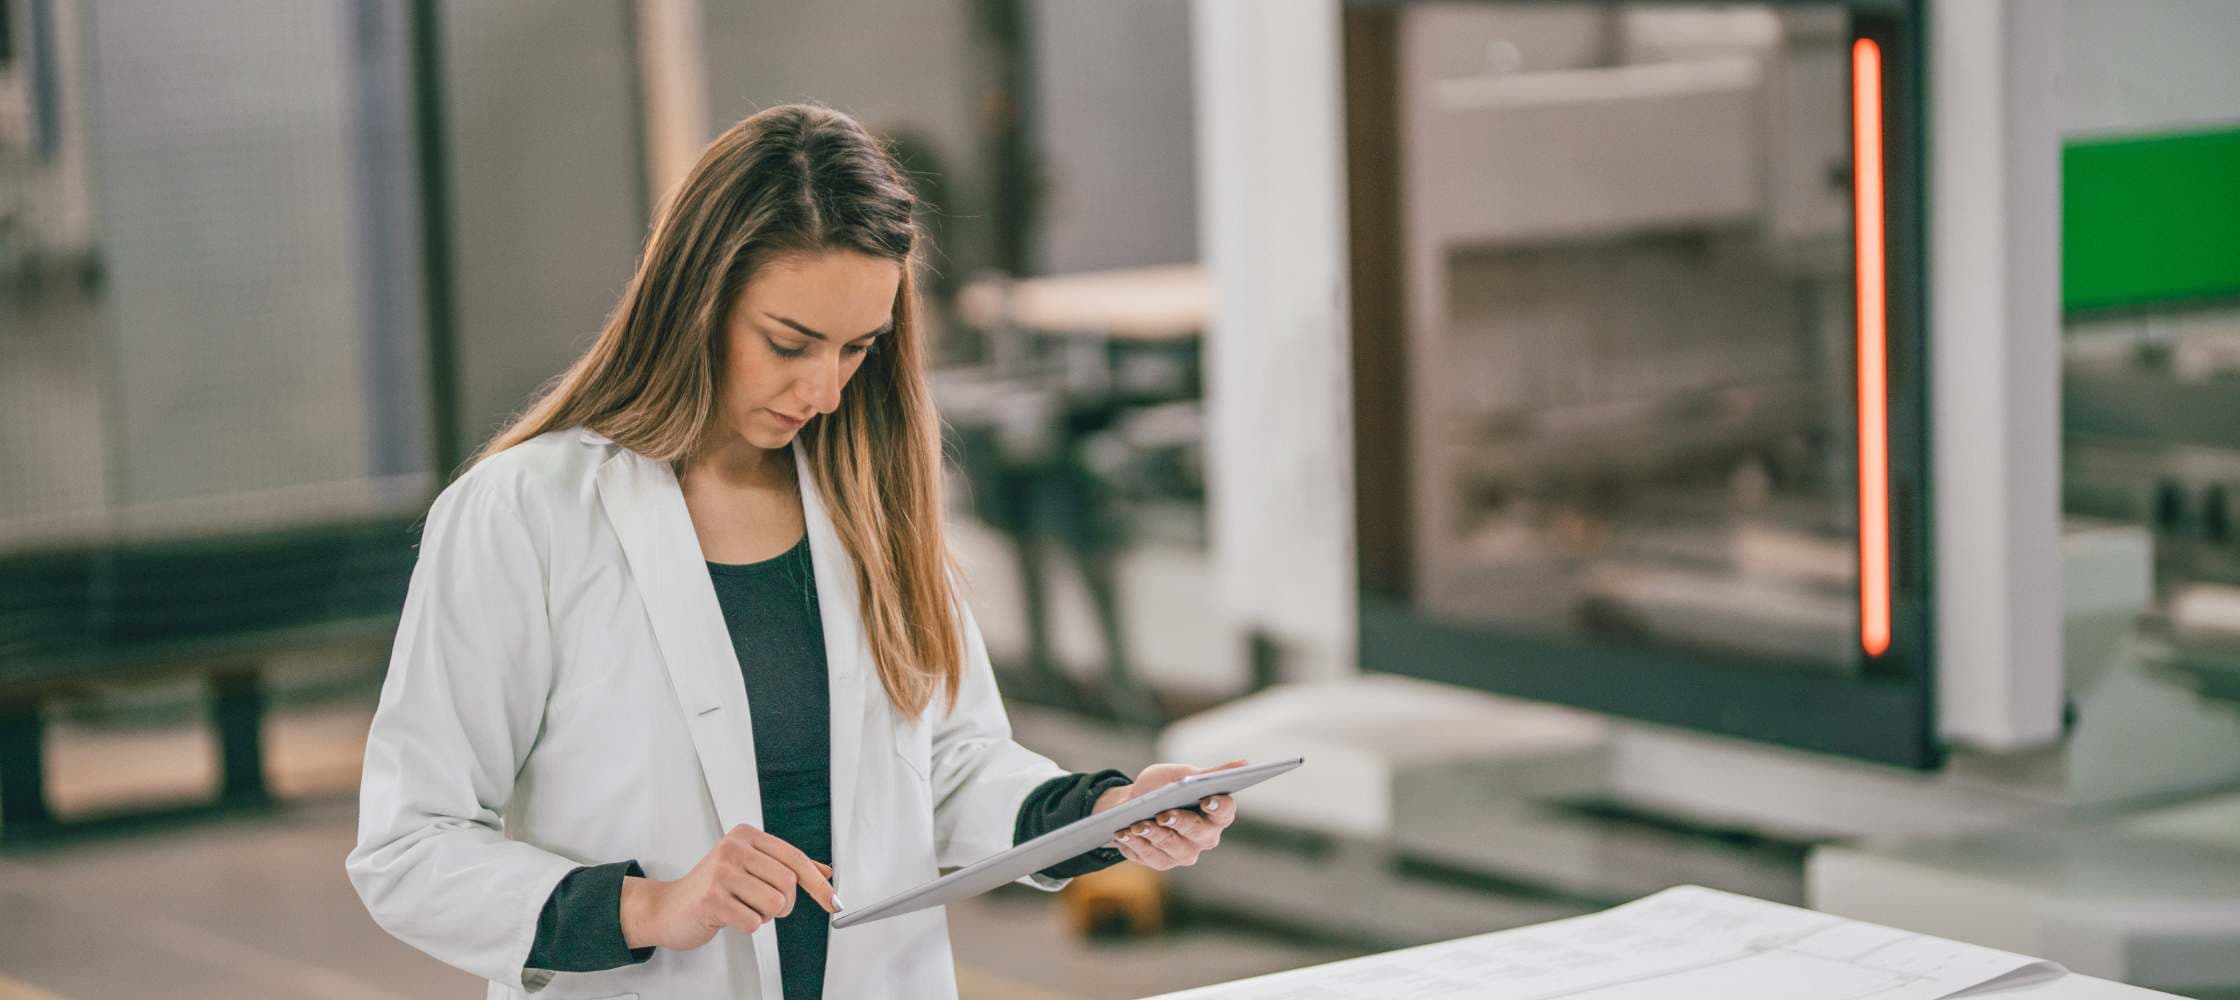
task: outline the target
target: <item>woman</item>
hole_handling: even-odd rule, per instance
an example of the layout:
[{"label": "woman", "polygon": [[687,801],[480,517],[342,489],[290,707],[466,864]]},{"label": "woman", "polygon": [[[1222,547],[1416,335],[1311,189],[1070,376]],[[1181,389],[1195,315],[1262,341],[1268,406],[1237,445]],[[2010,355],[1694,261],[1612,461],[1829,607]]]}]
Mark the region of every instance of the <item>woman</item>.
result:
[{"label": "woman", "polygon": [[[955,994],[944,918],[937,909],[832,931],[838,888],[866,904],[1187,774],[1185,765],[1074,775],[1012,741],[980,634],[946,567],[936,420],[925,382],[915,288],[915,201],[889,154],[850,118],[819,106],[780,106],[748,118],[712,143],[663,211],[622,302],[589,349],[432,504],[366,756],[358,840],[346,868],[372,916],[394,936],[492,982],[490,997],[941,997]],[[1221,795],[1121,832],[1105,847],[1026,878],[1044,890],[1126,857],[1158,870],[1193,863],[1235,816]]]}]

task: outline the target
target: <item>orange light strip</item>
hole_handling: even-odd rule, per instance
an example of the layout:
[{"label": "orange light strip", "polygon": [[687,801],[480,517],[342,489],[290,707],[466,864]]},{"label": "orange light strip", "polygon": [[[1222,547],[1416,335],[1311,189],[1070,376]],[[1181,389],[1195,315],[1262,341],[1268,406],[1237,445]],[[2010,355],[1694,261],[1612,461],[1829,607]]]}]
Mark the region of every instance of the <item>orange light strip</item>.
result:
[{"label": "orange light strip", "polygon": [[1855,249],[1857,324],[1858,474],[1861,642],[1867,656],[1880,656],[1891,643],[1891,557],[1890,542],[1885,257],[1881,52],[1875,40],[1860,38],[1853,45],[1853,86]]}]

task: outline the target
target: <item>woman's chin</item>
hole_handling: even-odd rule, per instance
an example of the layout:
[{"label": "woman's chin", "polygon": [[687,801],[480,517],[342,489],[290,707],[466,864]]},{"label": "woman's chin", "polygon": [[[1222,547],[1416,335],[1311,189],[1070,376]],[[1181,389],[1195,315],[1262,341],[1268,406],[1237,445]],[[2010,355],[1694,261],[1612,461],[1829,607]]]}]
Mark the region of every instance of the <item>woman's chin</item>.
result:
[{"label": "woman's chin", "polygon": [[757,411],[742,418],[734,418],[728,421],[733,431],[748,444],[764,450],[774,450],[789,447],[804,425],[789,426],[765,412]]},{"label": "woman's chin", "polygon": [[777,430],[766,428],[759,428],[742,436],[750,445],[766,450],[776,450],[789,447],[797,435],[798,430]]}]

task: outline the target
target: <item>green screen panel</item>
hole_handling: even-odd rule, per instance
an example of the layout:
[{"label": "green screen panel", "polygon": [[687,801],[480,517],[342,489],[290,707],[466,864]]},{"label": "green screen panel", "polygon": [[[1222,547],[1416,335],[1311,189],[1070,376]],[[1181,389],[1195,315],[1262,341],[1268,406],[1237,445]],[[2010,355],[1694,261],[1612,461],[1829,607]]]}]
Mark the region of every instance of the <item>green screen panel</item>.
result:
[{"label": "green screen panel", "polygon": [[2068,311],[2145,306],[2240,296],[2240,129],[2186,134],[2092,140],[2067,144],[2063,156],[2063,304]]}]

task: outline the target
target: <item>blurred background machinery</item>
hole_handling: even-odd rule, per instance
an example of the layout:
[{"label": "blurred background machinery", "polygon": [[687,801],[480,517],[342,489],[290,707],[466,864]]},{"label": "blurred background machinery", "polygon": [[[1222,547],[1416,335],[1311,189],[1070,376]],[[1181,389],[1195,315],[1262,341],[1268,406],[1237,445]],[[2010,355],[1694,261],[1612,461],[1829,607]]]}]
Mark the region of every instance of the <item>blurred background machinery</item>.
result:
[{"label": "blurred background machinery", "polygon": [[[1316,766],[1259,793],[1224,850],[1171,877],[1082,880],[1061,933],[1137,932],[1178,950],[1207,927],[1252,928],[1259,947],[1218,976],[1566,916],[1690,881],[2056,958],[2080,970],[2210,997],[2239,990],[2233,797],[2240,778],[2240,468],[2237,22],[2221,0],[1877,0],[1738,3],[951,0],[929,4],[294,0],[0,0],[0,850],[84,863],[74,895],[131,863],[74,850],[113,832],[193,833],[152,819],[255,814],[260,855],[324,855],[348,817],[296,834],[291,808],[346,801],[424,505],[473,446],[586,344],[623,283],[654,206],[709,135],[764,105],[809,97],[851,111],[891,138],[924,194],[956,548],[1023,740],[1078,768],[1305,753]],[[959,956],[1074,991],[1082,979],[1010,945],[1042,910],[976,938],[960,910]],[[342,970],[383,939],[353,910],[353,933],[298,950]],[[1100,982],[1118,996],[1202,980]]]},{"label": "blurred background machinery", "polygon": [[[1205,550],[1201,337],[1208,313],[1205,276],[1196,266],[1170,266],[1044,278],[986,278],[965,288],[959,303],[961,317],[988,337],[986,364],[947,368],[936,384],[944,416],[953,429],[974,515],[1003,533],[1015,552],[1026,631],[1022,684],[1013,684],[1012,696],[1037,697],[1138,727],[1155,728],[1171,716],[1133,667],[1118,561],[1128,549],[1147,541],[1197,553]],[[1094,617],[1104,663],[1100,681],[1087,688],[1063,669],[1052,636],[1050,600],[1052,556],[1061,552],[1078,577]]]},{"label": "blurred background machinery", "polygon": [[7,4],[8,56],[0,81],[0,309],[6,479],[0,493],[0,837],[36,836],[55,822],[42,777],[44,710],[108,685],[204,678],[219,755],[219,804],[262,807],[268,800],[261,754],[265,671],[297,658],[377,655],[386,645],[412,562],[408,530],[430,492],[414,266],[412,165],[398,146],[407,129],[401,20],[367,5],[353,21],[328,10],[279,5],[233,22],[185,7],[131,11],[40,1]]},{"label": "blurred background machinery", "polygon": [[2240,80],[2214,51],[2240,24],[2205,5],[1864,4],[1379,4],[1348,7],[1341,42],[1264,94],[1338,92],[1324,113],[1344,121],[1351,396],[1321,403],[1352,417],[1360,677],[1279,687],[1178,723],[1161,736],[1162,755],[1210,759],[1304,751],[1317,773],[1261,797],[1259,851],[1219,855],[1176,878],[1181,893],[1334,931],[1360,923],[1329,899],[1371,900],[1390,945],[1600,907],[1676,881],[1696,882],[2057,958],[2077,969],[2206,996],[2240,985],[2224,946],[2240,928],[2240,845],[2228,831],[2240,736],[2228,704],[2231,616],[2222,347],[2240,288],[2234,148]]}]

